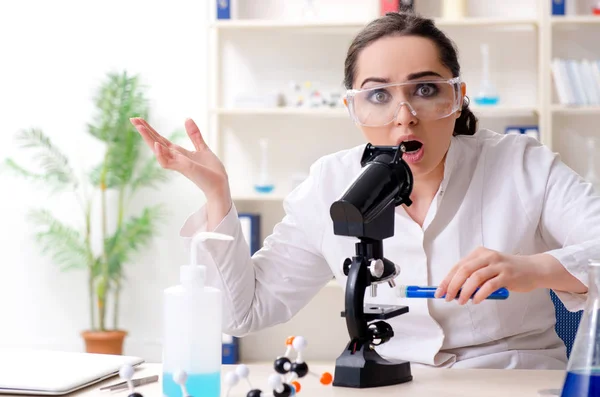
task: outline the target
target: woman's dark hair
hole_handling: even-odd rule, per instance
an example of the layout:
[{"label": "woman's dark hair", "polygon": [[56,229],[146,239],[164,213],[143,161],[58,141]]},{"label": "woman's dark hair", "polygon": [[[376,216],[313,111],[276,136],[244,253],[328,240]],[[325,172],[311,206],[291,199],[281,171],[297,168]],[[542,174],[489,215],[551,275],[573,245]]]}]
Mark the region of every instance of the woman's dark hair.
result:
[{"label": "woman's dark hair", "polygon": [[[345,62],[345,71],[344,84],[347,89],[351,89],[356,75],[356,64],[360,52],[371,43],[381,38],[391,36],[417,36],[430,39],[435,43],[439,51],[441,63],[449,69],[454,77],[460,76],[460,66],[458,62],[457,50],[453,42],[440,30],[435,25],[433,20],[425,18],[411,12],[392,12],[378,18],[371,22],[355,37],[348,50]],[[477,130],[477,119],[469,108],[469,99],[465,98],[460,116],[456,121],[453,135],[473,135]]]}]

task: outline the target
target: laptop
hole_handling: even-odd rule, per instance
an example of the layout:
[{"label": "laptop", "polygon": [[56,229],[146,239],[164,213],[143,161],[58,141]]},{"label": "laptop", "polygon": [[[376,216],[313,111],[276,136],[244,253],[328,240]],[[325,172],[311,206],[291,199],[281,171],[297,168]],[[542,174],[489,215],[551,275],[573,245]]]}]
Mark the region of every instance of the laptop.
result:
[{"label": "laptop", "polygon": [[35,395],[64,395],[117,375],[121,367],[126,364],[137,366],[145,362],[142,358],[131,356],[125,356],[44,350],[8,348],[0,348],[0,394]]}]

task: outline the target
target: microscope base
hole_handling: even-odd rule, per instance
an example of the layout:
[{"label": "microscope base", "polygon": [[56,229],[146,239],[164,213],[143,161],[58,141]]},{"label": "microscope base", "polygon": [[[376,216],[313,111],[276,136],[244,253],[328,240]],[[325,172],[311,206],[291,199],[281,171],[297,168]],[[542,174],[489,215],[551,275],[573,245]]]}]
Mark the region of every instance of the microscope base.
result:
[{"label": "microscope base", "polygon": [[351,341],[344,352],[340,355],[336,361],[335,373],[333,381],[333,386],[356,388],[365,388],[385,386],[403,383],[413,380],[411,371],[410,362],[404,361],[389,361],[381,357],[375,350],[371,350],[368,345],[364,345],[356,352],[352,352],[355,342]]}]

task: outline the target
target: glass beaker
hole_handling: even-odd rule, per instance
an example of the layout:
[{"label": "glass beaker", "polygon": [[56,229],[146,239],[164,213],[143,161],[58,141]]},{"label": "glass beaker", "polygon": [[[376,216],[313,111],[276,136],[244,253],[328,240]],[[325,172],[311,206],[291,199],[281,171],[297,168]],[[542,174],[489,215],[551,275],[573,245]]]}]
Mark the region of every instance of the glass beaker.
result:
[{"label": "glass beaker", "polygon": [[583,397],[600,396],[600,326],[599,322],[600,306],[600,297],[598,289],[600,285],[600,260],[591,260],[588,265],[588,275],[589,281],[587,302],[578,329],[567,367],[566,377],[563,386],[561,397]]}]

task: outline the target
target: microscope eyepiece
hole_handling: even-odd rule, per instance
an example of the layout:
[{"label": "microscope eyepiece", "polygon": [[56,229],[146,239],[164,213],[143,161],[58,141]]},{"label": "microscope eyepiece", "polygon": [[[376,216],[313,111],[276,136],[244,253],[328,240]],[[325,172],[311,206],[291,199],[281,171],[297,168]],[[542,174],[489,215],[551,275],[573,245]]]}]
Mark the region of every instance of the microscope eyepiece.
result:
[{"label": "microscope eyepiece", "polygon": [[412,190],[413,177],[409,167],[402,159],[402,151],[401,147],[386,146],[382,148],[368,144],[365,149],[361,162],[363,166],[362,170],[338,200],[331,205],[330,214],[334,224],[334,234],[339,235],[378,239],[382,239],[393,235],[393,215],[390,223],[390,210],[393,214],[394,207],[401,204],[411,205],[409,196]]}]

